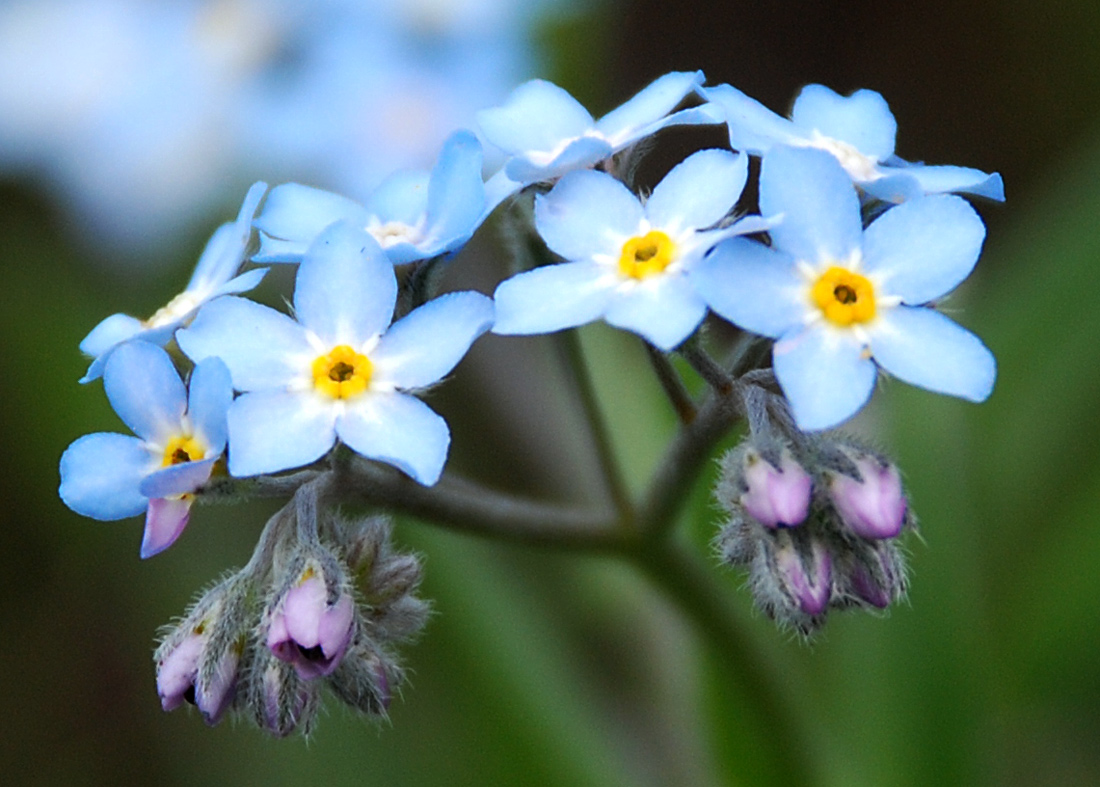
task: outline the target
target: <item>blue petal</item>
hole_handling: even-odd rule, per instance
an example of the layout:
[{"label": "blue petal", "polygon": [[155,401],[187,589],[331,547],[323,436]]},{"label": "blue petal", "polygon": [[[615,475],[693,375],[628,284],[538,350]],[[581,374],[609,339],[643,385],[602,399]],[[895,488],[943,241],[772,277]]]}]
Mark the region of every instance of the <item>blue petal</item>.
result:
[{"label": "blue petal", "polygon": [[706,315],[706,304],[685,275],[656,275],[639,283],[627,291],[618,293],[609,304],[604,317],[609,324],[637,333],[661,350],[669,351],[684,341],[695,329]]},{"label": "blue petal", "polygon": [[228,281],[211,294],[211,298],[223,295],[232,294],[249,291],[257,286],[262,280],[268,271],[268,268],[255,268],[244,273]]},{"label": "blue petal", "polygon": [[366,212],[384,224],[390,222],[397,222],[411,226],[417,225],[424,217],[428,210],[430,173],[419,170],[403,170],[391,174],[373,191],[366,204]]},{"label": "blue petal", "polygon": [[604,173],[591,171],[573,172],[562,178],[549,194],[536,198],[535,211],[536,228],[550,249],[568,260],[579,260],[589,258],[595,254],[612,254],[617,258],[625,241],[638,233],[644,214],[642,204],[621,182]]},{"label": "blue petal", "polygon": [[922,193],[931,194],[953,192],[960,192],[1004,202],[1005,198],[1003,181],[1000,175],[996,173],[990,174],[977,169],[954,166],[938,166],[910,165],[905,167],[882,166],[880,170],[891,175],[907,176],[917,182]]},{"label": "blue petal", "polygon": [[602,117],[596,124],[596,129],[616,147],[625,144],[636,131],[665,117],[692,91],[703,84],[704,78],[702,71],[690,72],[671,72],[660,77],[622,105]]},{"label": "blue petal", "polygon": [[522,182],[515,181],[508,177],[506,172],[502,169],[491,177],[485,184],[485,205],[479,221],[484,221],[495,209],[500,204],[524,187]]},{"label": "blue petal", "polygon": [[900,306],[883,312],[870,333],[870,344],[874,358],[886,371],[907,382],[934,391],[964,398],[977,402],[984,401],[991,394],[996,374],[996,365],[993,355],[978,338],[941,314],[931,309]]},{"label": "blue petal", "polygon": [[234,241],[237,235],[234,224],[228,221],[217,228],[206,243],[186,288],[187,291],[195,291],[204,288],[211,282],[216,283],[232,277],[241,262],[240,256],[234,257],[233,253]]},{"label": "blue petal", "polygon": [[438,381],[459,362],[475,339],[491,327],[493,320],[493,301],[477,292],[457,292],[443,295],[416,309],[393,325],[369,357],[374,365],[374,378],[404,389],[423,387]]},{"label": "blue petal", "polygon": [[78,514],[100,520],[115,520],[137,515],[146,509],[148,501],[139,491],[140,480],[157,463],[140,439],[125,435],[109,433],[98,433],[84,436],[73,442],[60,459],[60,497],[67,506]]},{"label": "blue petal", "polygon": [[588,323],[604,315],[619,279],[604,266],[592,261],[549,265],[517,275],[501,283],[494,294],[496,317],[492,332],[499,334],[520,335],[547,333]]},{"label": "blue petal", "polygon": [[710,227],[726,216],[740,197],[748,176],[748,158],[746,154],[735,155],[727,151],[714,149],[698,151],[673,168],[655,188],[645,204],[645,213],[653,226],[671,232],[689,228],[696,229]]},{"label": "blue petal", "polygon": [[299,263],[308,247],[308,243],[304,241],[291,241],[274,238],[260,231],[260,250],[251,257],[253,263]]},{"label": "blue petal", "polygon": [[130,338],[145,328],[141,321],[128,315],[119,313],[109,316],[99,323],[81,342],[79,346],[81,351],[90,356],[98,356],[123,341]]},{"label": "blue petal", "polygon": [[526,184],[553,179],[572,171],[586,169],[609,157],[613,151],[611,144],[602,138],[591,136],[582,136],[572,140],[552,160],[545,162],[545,156],[530,156],[520,155],[508,161],[504,170],[507,177],[511,180]]},{"label": "blue petal", "polygon": [[782,214],[781,221],[770,231],[775,248],[790,253],[797,260],[815,264],[845,260],[860,246],[862,229],[859,199],[850,178],[833,156],[821,150],[778,146],[764,156],[760,179],[760,212],[766,216]]},{"label": "blue petal", "polygon": [[726,122],[710,104],[681,110],[663,117],[647,125],[637,128],[628,136],[620,140],[616,140],[613,145],[614,150],[618,151],[638,141],[650,136],[667,127],[677,125],[719,124]]},{"label": "blue petal", "polygon": [[309,464],[323,456],[335,443],[336,402],[325,400],[314,392],[260,391],[239,396],[230,407],[228,414],[229,438],[229,473],[237,477],[247,477],[289,469]]},{"label": "blue petal", "polygon": [[331,345],[346,344],[357,347],[370,338],[382,333],[391,322],[397,295],[397,284],[393,266],[374,238],[367,232],[346,222],[340,222],[326,229],[310,247],[298,270],[294,296],[295,311],[300,323]]},{"label": "blue petal", "polygon": [[831,428],[850,418],[864,405],[871,395],[878,372],[873,362],[863,356],[863,349],[850,331],[837,330],[820,324],[782,338],[773,347],[773,363],[777,378],[791,405],[796,422],[802,430],[817,430]]},{"label": "blue petal", "polygon": [[146,342],[136,341],[121,345],[112,352],[104,370],[104,390],[114,410],[134,433],[149,442],[164,442],[179,431],[186,406],[186,390],[168,354],[161,348]]},{"label": "blue petal", "polygon": [[151,500],[193,492],[209,480],[213,466],[221,456],[221,450],[215,455],[202,460],[168,466],[151,473],[142,480],[139,486],[140,493]]},{"label": "blue petal", "polygon": [[212,356],[220,357],[230,371],[234,387],[241,392],[283,386],[308,371],[308,365],[316,354],[301,326],[289,317],[270,308],[236,296],[224,296],[209,303],[202,308],[190,326],[177,332],[176,338],[181,350],[196,363]]},{"label": "blue petal", "polygon": [[218,228],[207,243],[186,289],[192,291],[213,289],[231,279],[239,269],[251,236],[253,217],[267,187],[267,183],[257,182],[250,187],[242,204],[235,222],[225,224]]},{"label": "blue petal", "polygon": [[908,169],[896,170],[880,166],[880,172],[891,173],[870,181],[863,181],[859,183],[861,189],[868,195],[884,202],[898,204],[924,196],[925,193],[919,182],[908,174]]},{"label": "blue petal", "polygon": [[359,204],[345,197],[329,192],[295,183],[278,185],[269,193],[262,212],[253,223],[258,229],[278,239],[293,241],[307,248],[327,226],[344,218],[364,228],[369,218],[367,211]]},{"label": "blue petal", "polygon": [[550,82],[535,79],[525,83],[516,88],[502,107],[480,111],[477,115],[477,120],[486,139],[507,153],[515,155],[535,151],[551,152],[564,140],[580,136],[594,127],[594,122],[590,114],[566,91]]},{"label": "blue petal", "polygon": [[935,195],[906,202],[886,211],[869,226],[863,237],[864,273],[874,275],[882,294],[897,295],[910,305],[922,304],[946,294],[967,277],[977,262],[985,235],[985,227],[975,210],[962,198],[951,195]]},{"label": "blue petal", "polygon": [[897,128],[896,121],[885,100],[878,92],[862,89],[846,97],[841,96],[824,85],[806,85],[796,99],[792,113],[792,122],[801,129],[819,132],[826,137],[844,142],[877,161],[881,161],[893,155]]},{"label": "blue petal", "polygon": [[480,222],[485,203],[485,187],[482,177],[483,156],[480,141],[469,131],[460,131],[453,134],[445,143],[438,162],[432,172],[429,193],[427,234],[433,239],[432,255],[452,250],[470,237]]},{"label": "blue petal", "polygon": [[436,483],[445,463],[450,440],[449,430],[444,419],[415,397],[399,393],[371,393],[351,402],[343,415],[338,419],[336,430],[341,440],[360,455],[395,466],[423,485],[429,486]]},{"label": "blue petal", "polygon": [[714,312],[740,327],[761,335],[778,338],[802,323],[807,313],[808,286],[789,255],[749,239],[735,238],[720,244],[706,257],[689,271],[689,278]]},{"label": "blue petal", "polygon": [[[212,356],[204,359],[197,364],[190,378],[188,400],[188,416],[195,431],[206,443],[209,451],[219,454],[223,451],[226,440],[226,412],[233,399],[233,388],[230,373],[226,365],[220,358]],[[149,495],[155,497],[164,495]]]},{"label": "blue petal", "polygon": [[728,126],[731,148],[761,156],[774,145],[789,142],[801,137],[793,123],[768,109],[732,86],[726,84],[710,88],[701,88],[698,92],[720,110]]}]

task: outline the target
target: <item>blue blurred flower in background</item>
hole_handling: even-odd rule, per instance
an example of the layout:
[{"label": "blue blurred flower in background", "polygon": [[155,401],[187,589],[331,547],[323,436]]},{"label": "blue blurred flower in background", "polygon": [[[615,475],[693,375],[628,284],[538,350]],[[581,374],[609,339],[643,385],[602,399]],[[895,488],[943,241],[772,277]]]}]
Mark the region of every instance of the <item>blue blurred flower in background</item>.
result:
[{"label": "blue blurred flower in background", "polygon": [[537,69],[532,27],[551,12],[551,3],[514,4],[500,0],[377,2],[275,0],[189,0],[177,3],[146,3],[139,0],[18,0],[0,7],[0,168],[44,179],[57,197],[80,216],[80,233],[120,251],[147,251],[187,229],[214,203],[255,177],[306,182],[364,199],[395,168],[429,168],[445,137],[457,127],[472,126],[475,111],[501,101],[515,84]]}]

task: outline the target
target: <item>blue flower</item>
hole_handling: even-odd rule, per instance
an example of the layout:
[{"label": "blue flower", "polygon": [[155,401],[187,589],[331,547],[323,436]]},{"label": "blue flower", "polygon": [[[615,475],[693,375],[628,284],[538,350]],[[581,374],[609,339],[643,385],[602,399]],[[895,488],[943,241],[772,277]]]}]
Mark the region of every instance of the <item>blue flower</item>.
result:
[{"label": "blue flower", "polygon": [[672,72],[657,79],[630,100],[597,121],[568,92],[548,81],[534,79],[517,87],[503,106],[479,112],[478,121],[485,138],[510,156],[503,171],[517,189],[523,185],[558,177],[569,171],[590,167],[619,151],[669,125],[684,124],[721,123],[722,117],[709,107],[696,107],[669,114],[692,90],[701,86],[704,79],[702,72]]},{"label": "blue flower", "polygon": [[777,146],[764,156],[760,181],[760,209],[783,217],[771,231],[771,247],[737,237],[718,246],[696,269],[696,278],[713,311],[746,329],[776,339],[773,352],[774,370],[800,428],[813,430],[833,427],[853,415],[869,399],[878,374],[876,365],[904,381],[943,393],[981,402],[992,392],[996,361],[980,340],[929,306],[963,281],[978,260],[986,229],[968,202],[951,194],[921,197],[889,209],[863,231],[858,197],[848,177],[832,156],[818,150]]},{"label": "blue flower", "polygon": [[761,156],[777,144],[821,149],[831,153],[841,164],[855,183],[868,194],[883,201],[897,203],[927,194],[961,192],[1004,201],[1003,182],[999,174],[989,174],[976,169],[953,166],[928,166],[907,162],[894,155],[897,123],[880,93],[864,89],[844,98],[825,86],[813,84],[805,87],[796,99],[790,120],[781,117],[729,85],[698,89],[699,93],[715,106],[728,125],[731,147]]},{"label": "blue flower", "polygon": [[394,268],[372,235],[345,221],[326,228],[305,254],[297,274],[294,302],[295,320],[272,309],[232,295],[218,299],[203,307],[190,327],[180,332],[177,340],[185,353],[197,362],[214,355],[223,359],[231,373],[234,386],[244,393],[235,400],[228,413],[230,474],[241,478],[310,464],[328,452],[338,438],[361,455],[396,466],[422,484],[433,485],[442,473],[450,438],[445,420],[408,392],[434,384],[457,364],[474,340],[492,324],[493,306],[489,298],[474,292],[452,293],[436,298],[390,326],[398,292]]},{"label": "blue flower", "polygon": [[237,276],[251,237],[252,218],[266,189],[266,183],[258,182],[249,189],[235,222],[225,224],[218,228],[207,243],[187,288],[145,321],[121,313],[112,315],[100,322],[80,343],[81,351],[95,358],[80,383],[87,383],[99,378],[112,351],[122,343],[133,340],[140,340],[163,346],[171,340],[176,329],[190,320],[204,303],[220,295],[247,291],[257,286],[267,269],[255,269]]},{"label": "blue flower", "polygon": [[293,183],[277,186],[271,192],[255,224],[261,231],[261,251],[253,259],[258,262],[299,262],[311,243],[329,225],[344,219],[372,234],[395,265],[433,257],[458,249],[470,238],[487,214],[485,188],[482,178],[482,148],[476,137],[468,131],[459,131],[449,137],[431,174],[421,171],[400,171],[387,178],[372,194],[365,206],[333,193]]},{"label": "blue flower", "polygon": [[108,433],[86,435],[73,442],[60,459],[60,496],[67,506],[79,514],[100,520],[116,520],[147,512],[141,557],[149,557],[171,546],[187,524],[192,492],[206,482],[226,443],[226,413],[233,395],[228,369],[217,359],[208,359],[197,365],[191,377],[189,394],[164,349],[140,340],[120,345],[105,364],[104,388],[112,407],[137,436]]},{"label": "blue flower", "polygon": [[760,231],[769,225],[758,217],[749,217],[725,228],[713,229],[738,201],[747,177],[747,157],[722,150],[702,150],[685,159],[659,183],[645,205],[619,181],[602,172],[583,171],[566,174],[547,195],[538,197],[535,208],[536,227],[549,248],[568,262],[540,267],[502,282],[496,290],[496,334],[538,334],[576,326],[601,318],[611,324],[638,333],[660,349],[670,350],[689,336],[705,316],[707,305],[693,277],[693,267],[717,242],[737,234]]}]

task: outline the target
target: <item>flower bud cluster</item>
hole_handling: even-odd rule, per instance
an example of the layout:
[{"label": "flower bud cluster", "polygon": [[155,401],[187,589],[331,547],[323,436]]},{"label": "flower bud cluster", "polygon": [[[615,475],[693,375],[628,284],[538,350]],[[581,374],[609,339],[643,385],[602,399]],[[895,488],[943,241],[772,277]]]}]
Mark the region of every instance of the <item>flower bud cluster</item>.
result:
[{"label": "flower bud cluster", "polygon": [[251,563],[205,592],[178,624],[167,632],[155,654],[158,690],[165,710],[174,710],[186,701],[197,706],[207,724],[215,725],[232,708],[253,719],[260,727],[281,738],[296,731],[308,733],[319,707],[322,686],[326,684],[341,701],[368,715],[384,716],[394,689],[404,677],[391,646],[418,633],[427,618],[428,605],[414,595],[420,580],[420,566],[416,557],[395,553],[390,544],[390,522],[381,517],[349,522],[329,517],[323,524],[324,539],[301,538],[292,528],[294,517],[285,509],[272,519]]},{"label": "flower bud cluster", "polygon": [[780,625],[809,635],[824,624],[828,610],[854,607],[884,609],[904,596],[906,591],[905,562],[895,540],[913,524],[897,467],[882,456],[845,439],[816,436],[796,447],[775,436],[747,440],[724,457],[715,495],[730,518],[714,541],[723,562],[748,568],[750,586],[757,605]]}]

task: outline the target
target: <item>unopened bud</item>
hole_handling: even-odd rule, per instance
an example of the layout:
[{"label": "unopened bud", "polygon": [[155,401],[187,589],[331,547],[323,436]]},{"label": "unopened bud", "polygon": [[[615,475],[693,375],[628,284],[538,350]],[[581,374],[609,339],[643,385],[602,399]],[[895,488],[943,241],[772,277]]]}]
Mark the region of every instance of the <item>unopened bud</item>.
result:
[{"label": "unopened bud", "polygon": [[285,737],[296,731],[308,734],[319,703],[319,688],[317,682],[301,679],[293,667],[269,653],[260,653],[252,679],[249,696],[249,706],[258,725],[278,737]]},{"label": "unopened bud", "polygon": [[234,699],[238,668],[246,632],[252,625],[243,607],[247,592],[238,575],[212,588],[196,603],[182,622],[168,634],[156,651],[157,686],[164,710],[173,710],[186,701],[196,705],[209,725],[217,724]]},{"label": "unopened bud", "polygon": [[907,587],[904,562],[901,553],[893,543],[888,541],[876,541],[866,545],[853,555],[853,560],[845,569],[845,576],[841,581],[844,594],[857,602],[865,603],[883,610],[894,602],[904,597]]},{"label": "unopened bud", "polygon": [[816,617],[824,613],[830,600],[832,579],[832,562],[829,553],[818,539],[810,539],[808,553],[798,549],[796,544],[790,542],[776,550],[775,559],[777,578],[794,606],[804,614],[811,617]]},{"label": "unopened bud", "polygon": [[349,592],[343,588],[339,578],[327,576],[319,561],[311,559],[306,562],[291,586],[277,602],[271,615],[265,642],[277,658],[293,666],[300,677],[307,680],[329,674],[337,667],[353,636],[355,604]]},{"label": "unopened bud", "polygon": [[740,502],[746,512],[766,527],[772,528],[797,526],[807,519],[811,499],[812,479],[786,450],[782,451],[778,468],[753,449],[744,454],[744,482],[747,490],[741,495]]},{"label": "unopened bud", "polygon": [[895,466],[869,454],[862,454],[853,458],[861,478],[857,479],[844,474],[832,475],[829,486],[829,493],[836,509],[845,525],[855,534],[868,539],[889,539],[898,536],[906,522],[907,512],[907,502],[903,491],[899,472]]},{"label": "unopened bud", "polygon": [[401,670],[382,653],[373,649],[365,638],[361,638],[349,650],[339,667],[329,678],[329,684],[335,694],[345,703],[368,715],[384,715],[391,699],[391,687],[402,680]]}]

